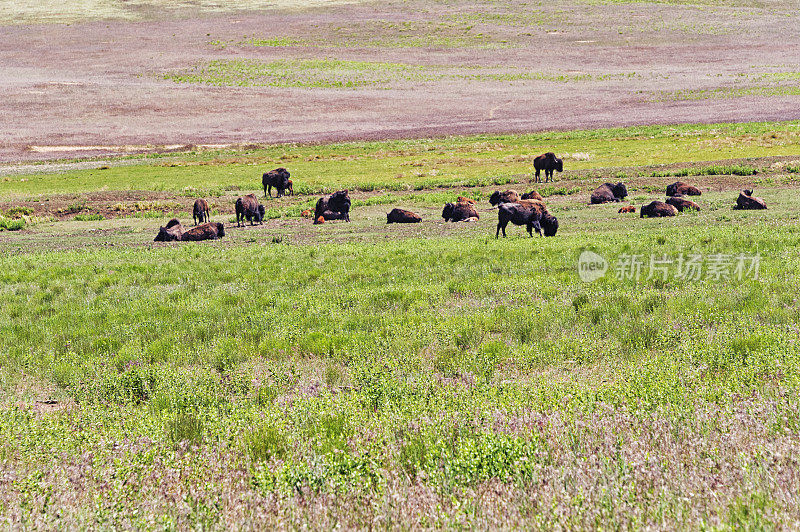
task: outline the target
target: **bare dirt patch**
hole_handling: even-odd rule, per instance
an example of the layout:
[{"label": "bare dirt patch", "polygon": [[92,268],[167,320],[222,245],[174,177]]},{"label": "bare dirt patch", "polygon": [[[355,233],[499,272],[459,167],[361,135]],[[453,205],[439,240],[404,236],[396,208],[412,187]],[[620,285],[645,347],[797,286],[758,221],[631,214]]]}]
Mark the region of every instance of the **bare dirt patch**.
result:
[{"label": "bare dirt patch", "polygon": [[[325,7],[213,13],[204,10],[174,11],[154,3],[141,21],[103,20],[58,24],[0,26],[0,87],[5,99],[0,114],[0,161],[51,160],[80,154],[85,156],[168,149],[170,145],[247,143],[316,142],[494,132],[515,132],[659,123],[800,119],[796,82],[800,66],[800,43],[790,2],[775,2],[767,6],[744,1],[736,7],[638,3],[626,4],[564,0],[536,7],[510,0],[485,5],[459,1],[442,4],[428,1],[335,5]],[[326,86],[327,78],[313,71],[301,86],[268,86],[275,66],[324,62],[334,74],[338,63],[364,66],[381,86],[335,79],[342,86]],[[228,68],[220,83],[186,77],[216,61]],[[265,65],[257,84],[249,83],[240,66]],[[385,77],[387,65],[401,65]]]}]

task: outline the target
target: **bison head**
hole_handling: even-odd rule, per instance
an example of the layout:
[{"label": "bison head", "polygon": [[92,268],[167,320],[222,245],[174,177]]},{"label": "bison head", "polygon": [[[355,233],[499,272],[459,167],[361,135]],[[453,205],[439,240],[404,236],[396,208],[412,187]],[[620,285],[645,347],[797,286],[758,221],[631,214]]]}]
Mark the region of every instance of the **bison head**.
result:
[{"label": "bison head", "polygon": [[544,213],[542,217],[540,223],[543,230],[544,236],[554,236],[558,229],[558,221],[556,217],[548,213]]},{"label": "bison head", "polygon": [[442,217],[447,221],[453,217],[453,213],[455,206],[453,203],[446,203],[444,206],[443,212],[442,213]]},{"label": "bison head", "polygon": [[628,194],[627,189],[624,183],[620,182],[612,186],[612,191],[615,197],[621,199],[625,198]]},{"label": "bison head", "polygon": [[257,218],[258,218],[257,222],[261,222],[264,220],[265,216],[265,206],[260,204],[258,206],[258,214]]},{"label": "bison head", "polygon": [[563,160],[560,158],[556,158],[555,161],[555,168],[558,172],[562,172],[563,170]]},{"label": "bison head", "polygon": [[220,238],[225,236],[225,232],[223,223],[217,222],[216,225],[218,232],[218,237],[220,237]]},{"label": "bison head", "polygon": [[490,197],[489,201],[492,206],[494,206],[498,205],[501,201],[501,195],[499,191],[495,191]]}]

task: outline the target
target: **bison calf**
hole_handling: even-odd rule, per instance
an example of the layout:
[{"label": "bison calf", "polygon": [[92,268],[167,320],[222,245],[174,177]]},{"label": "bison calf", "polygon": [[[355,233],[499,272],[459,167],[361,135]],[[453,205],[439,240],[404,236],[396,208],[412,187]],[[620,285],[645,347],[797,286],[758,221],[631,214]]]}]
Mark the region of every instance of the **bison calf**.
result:
[{"label": "bison calf", "polygon": [[540,202],[530,203],[530,204],[508,203],[500,205],[498,211],[498,223],[496,233],[497,239],[501,230],[505,239],[506,235],[506,228],[509,222],[515,225],[526,225],[528,233],[532,238],[532,230],[535,228],[538,234],[542,235],[542,229],[544,229],[544,236],[554,236],[558,228],[558,222],[556,218],[548,213],[544,205]]},{"label": "bison calf", "polygon": [[240,197],[236,200],[235,207],[237,226],[238,227],[244,224],[245,219],[253,226],[255,221],[262,225],[265,214],[265,209],[263,205],[259,204],[257,199],[253,193],[245,196]]},{"label": "bison calf", "polygon": [[410,211],[397,208],[395,208],[387,214],[387,224],[394,223],[418,223],[422,221],[420,216]]},{"label": "bison calf", "polygon": [[625,206],[620,208],[617,213],[635,213],[637,209],[633,206],[629,205],[630,206]]}]

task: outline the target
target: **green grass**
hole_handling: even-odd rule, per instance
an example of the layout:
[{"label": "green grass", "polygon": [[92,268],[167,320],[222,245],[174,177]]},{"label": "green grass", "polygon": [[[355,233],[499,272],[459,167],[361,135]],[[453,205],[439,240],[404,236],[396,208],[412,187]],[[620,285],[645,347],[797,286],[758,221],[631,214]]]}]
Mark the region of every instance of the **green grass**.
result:
[{"label": "green grass", "polygon": [[796,122],[655,126],[562,132],[557,131],[523,135],[493,135],[336,144],[320,146],[282,145],[254,149],[200,150],[178,155],[168,154],[146,158],[141,164],[98,170],[80,170],[54,174],[33,174],[0,181],[0,198],[11,199],[84,192],[102,188],[109,190],[145,190],[172,191],[192,196],[217,195],[227,190],[259,190],[262,171],[280,166],[290,169],[297,193],[318,193],[343,188],[367,190],[407,190],[445,186],[450,187],[501,184],[527,180],[532,170],[532,158],[546,151],[554,151],[564,158],[565,173],[556,175],[556,179],[568,179],[572,172],[581,169],[667,164],[680,161],[686,164],[730,158],[761,157],[775,155],[800,155],[800,124]]}]

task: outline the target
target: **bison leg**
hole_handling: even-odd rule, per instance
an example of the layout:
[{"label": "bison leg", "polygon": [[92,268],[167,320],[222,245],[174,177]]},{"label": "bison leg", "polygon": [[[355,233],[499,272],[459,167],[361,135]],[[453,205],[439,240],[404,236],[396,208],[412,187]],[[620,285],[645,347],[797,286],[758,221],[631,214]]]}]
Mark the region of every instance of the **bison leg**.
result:
[{"label": "bison leg", "polygon": [[535,182],[537,183],[541,182],[540,179],[540,171],[541,170],[537,169],[535,171]]}]

